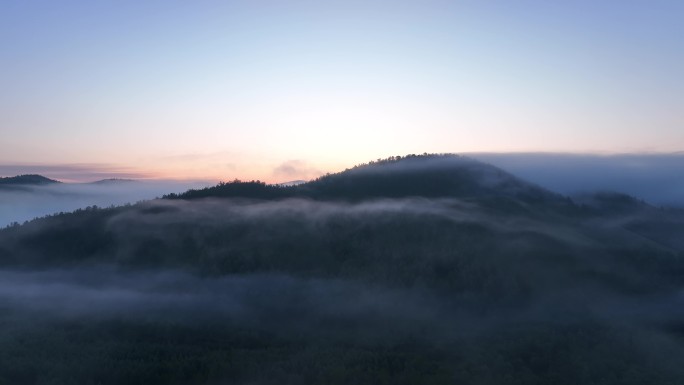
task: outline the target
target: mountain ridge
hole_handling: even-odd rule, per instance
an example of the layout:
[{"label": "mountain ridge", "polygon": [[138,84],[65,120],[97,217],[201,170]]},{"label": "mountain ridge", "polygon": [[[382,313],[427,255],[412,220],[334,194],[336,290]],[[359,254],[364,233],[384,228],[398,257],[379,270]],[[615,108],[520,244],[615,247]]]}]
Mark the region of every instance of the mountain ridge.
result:
[{"label": "mountain ridge", "polygon": [[523,180],[497,167],[469,158],[453,154],[429,154],[417,155],[412,154],[405,156],[395,156],[358,165],[337,173],[328,174],[307,182],[295,185],[269,184],[257,180],[224,182],[214,186],[178,194],[169,194],[163,197],[169,199],[194,199],[212,197],[275,199],[298,197],[316,199],[348,200],[352,201],[375,198],[423,197],[429,198],[444,197],[505,197],[518,199],[527,202],[555,202],[568,201],[565,197]]},{"label": "mountain ridge", "polygon": [[10,177],[0,177],[0,185],[8,186],[9,185],[25,186],[32,185],[43,185],[58,184],[62,183],[62,182],[48,178],[44,176],[37,174],[23,174],[19,175]]}]

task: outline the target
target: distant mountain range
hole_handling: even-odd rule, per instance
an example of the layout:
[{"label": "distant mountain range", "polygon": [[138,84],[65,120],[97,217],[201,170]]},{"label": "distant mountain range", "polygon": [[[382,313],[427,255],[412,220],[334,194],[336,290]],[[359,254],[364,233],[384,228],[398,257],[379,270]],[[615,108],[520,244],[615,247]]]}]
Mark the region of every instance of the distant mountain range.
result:
[{"label": "distant mountain range", "polygon": [[[70,183],[65,183],[37,174],[26,174],[10,177],[0,177],[0,186],[43,186],[61,184],[68,184]],[[96,184],[100,185],[126,183],[135,182],[137,181],[131,179],[109,178],[87,183],[84,184]]]}]

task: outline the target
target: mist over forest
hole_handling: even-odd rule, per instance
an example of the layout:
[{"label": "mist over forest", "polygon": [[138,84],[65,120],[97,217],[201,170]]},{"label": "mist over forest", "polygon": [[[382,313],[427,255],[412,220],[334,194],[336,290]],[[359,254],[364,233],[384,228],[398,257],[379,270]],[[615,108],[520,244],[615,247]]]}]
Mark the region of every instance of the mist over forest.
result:
[{"label": "mist over forest", "polygon": [[50,215],[0,230],[0,383],[45,384],[301,384],[681,384],[684,380],[684,210],[663,208],[618,192],[600,192],[573,199],[491,165],[456,155],[412,155],[375,161],[299,185],[283,186],[238,181],[176,193],[169,190],[164,198],[115,207],[81,208],[72,212]]}]

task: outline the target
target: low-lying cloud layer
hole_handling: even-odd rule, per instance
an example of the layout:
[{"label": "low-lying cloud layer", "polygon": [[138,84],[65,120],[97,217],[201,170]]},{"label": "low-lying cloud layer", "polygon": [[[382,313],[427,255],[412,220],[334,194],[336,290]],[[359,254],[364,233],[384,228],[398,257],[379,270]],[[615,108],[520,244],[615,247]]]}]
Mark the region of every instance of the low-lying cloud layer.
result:
[{"label": "low-lying cloud layer", "polygon": [[115,319],[131,321],[171,321],[192,324],[210,322],[229,322],[240,326],[287,334],[295,333],[312,337],[333,333],[367,342],[369,338],[400,338],[420,332],[421,338],[430,343],[484,336],[496,329],[531,323],[565,324],[595,322],[626,326],[645,330],[658,325],[671,325],[684,322],[684,293],[679,291],[648,298],[620,296],[596,289],[580,289],[558,292],[540,293],[534,301],[511,306],[474,307],[467,295],[446,295],[419,288],[392,288],[342,279],[304,278],[279,273],[234,275],[202,278],[180,271],[118,271],[110,267],[81,269],[36,271],[0,270],[0,306],[7,311],[11,309],[19,314],[32,313],[45,319],[65,320],[82,319]]},{"label": "low-lying cloud layer", "polygon": [[121,181],[108,181],[101,183],[67,183],[37,186],[24,186],[0,187],[0,228],[16,221],[20,223],[41,216],[62,212],[67,212],[91,206],[107,207],[111,205],[121,205],[155,198],[173,192],[182,192],[192,188],[199,188],[207,186],[207,182],[148,181],[138,181],[125,180]]},{"label": "low-lying cloud layer", "polygon": [[584,155],[540,153],[501,154],[491,153],[469,155],[475,158],[494,165],[527,180],[559,193],[569,195],[599,191],[614,191],[628,194],[657,205],[665,205],[684,206],[684,154],[680,153],[659,155],[653,154],[633,154],[602,156],[598,155]]},{"label": "low-lying cloud layer", "polygon": [[23,312],[30,312],[48,319],[118,319],[131,321],[152,320],[156,321],[171,320],[184,323],[227,322],[272,332],[317,334],[334,332],[323,327],[327,323],[365,324],[364,339],[387,328],[405,333],[418,327],[439,327],[440,307],[427,295],[406,290],[390,289],[335,279],[299,278],[281,274],[263,274],[239,275],[216,278],[201,278],[177,271],[118,272],[105,268],[66,271],[56,270],[35,272],[19,271],[0,271],[0,306]]}]

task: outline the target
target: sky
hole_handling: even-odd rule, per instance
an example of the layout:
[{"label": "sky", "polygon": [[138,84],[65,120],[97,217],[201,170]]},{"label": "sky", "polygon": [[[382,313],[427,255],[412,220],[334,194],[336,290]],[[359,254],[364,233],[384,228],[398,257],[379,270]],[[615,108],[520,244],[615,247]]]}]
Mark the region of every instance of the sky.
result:
[{"label": "sky", "polygon": [[[310,178],[380,157],[428,152],[482,153],[548,152],[592,154],[665,153],[684,151],[684,1],[647,0],[593,1],[354,1],[71,1],[0,0],[0,168],[6,176],[19,169],[53,170],[50,176],[85,181],[94,173],[152,178],[210,180],[255,179],[276,182]],[[85,171],[63,176],[56,169]]]}]

